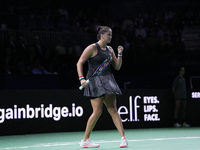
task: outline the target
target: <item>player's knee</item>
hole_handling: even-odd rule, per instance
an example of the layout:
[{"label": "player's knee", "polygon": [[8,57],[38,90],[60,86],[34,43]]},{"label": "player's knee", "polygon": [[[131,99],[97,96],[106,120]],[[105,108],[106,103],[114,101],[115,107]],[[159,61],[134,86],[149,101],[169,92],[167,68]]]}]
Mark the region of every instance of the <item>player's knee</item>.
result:
[{"label": "player's knee", "polygon": [[107,108],[107,109],[110,114],[117,113],[117,109],[113,107],[109,107],[111,108]]},{"label": "player's knee", "polygon": [[93,111],[93,114],[96,116],[101,116],[102,112],[102,109],[98,109],[98,110]]}]

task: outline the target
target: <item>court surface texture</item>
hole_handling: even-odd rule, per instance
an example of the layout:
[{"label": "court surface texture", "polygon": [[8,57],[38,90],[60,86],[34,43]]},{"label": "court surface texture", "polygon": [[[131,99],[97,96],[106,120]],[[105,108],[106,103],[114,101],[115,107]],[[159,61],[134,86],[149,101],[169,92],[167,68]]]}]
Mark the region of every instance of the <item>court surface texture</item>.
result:
[{"label": "court surface texture", "polygon": [[[124,148],[122,149],[139,150],[200,150],[200,127],[192,127],[188,128],[161,128],[139,129],[126,129],[125,132],[129,145],[128,148]],[[50,133],[36,134],[18,135],[0,136],[0,150],[60,150],[77,150],[86,149],[80,147],[80,142],[84,135],[84,132],[68,132]],[[119,147],[121,138],[117,130],[102,130],[100,131],[93,131],[90,138],[94,142],[100,144],[99,150],[114,150],[121,149]]]}]

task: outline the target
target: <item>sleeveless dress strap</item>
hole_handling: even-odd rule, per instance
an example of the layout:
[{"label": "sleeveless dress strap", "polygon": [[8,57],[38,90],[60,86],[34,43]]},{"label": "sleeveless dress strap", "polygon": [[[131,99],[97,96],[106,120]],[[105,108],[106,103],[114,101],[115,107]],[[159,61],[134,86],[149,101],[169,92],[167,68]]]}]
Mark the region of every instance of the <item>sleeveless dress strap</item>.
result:
[{"label": "sleeveless dress strap", "polygon": [[97,47],[98,51],[101,49],[98,43],[95,43],[95,44]]}]

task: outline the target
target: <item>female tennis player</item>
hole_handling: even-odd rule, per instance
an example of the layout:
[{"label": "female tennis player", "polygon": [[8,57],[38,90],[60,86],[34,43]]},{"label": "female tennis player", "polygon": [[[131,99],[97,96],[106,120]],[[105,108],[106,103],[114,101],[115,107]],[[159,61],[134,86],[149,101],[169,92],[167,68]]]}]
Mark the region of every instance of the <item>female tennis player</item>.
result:
[{"label": "female tennis player", "polygon": [[[86,148],[96,148],[101,146],[92,142],[89,138],[92,131],[96,123],[102,112],[103,104],[104,103],[113,120],[113,121],[121,136],[121,141],[120,148],[128,147],[128,143],[125,137],[123,126],[120,116],[117,111],[116,100],[116,95],[120,95],[122,94],[115,80],[110,68],[111,64],[117,71],[121,68],[122,62],[122,57],[123,47],[118,45],[118,57],[116,57],[113,48],[107,45],[107,44],[111,42],[112,36],[112,32],[111,27],[103,26],[98,27],[98,32],[97,36],[98,42],[92,44],[85,48],[77,63],[77,70],[79,77],[80,82],[83,87],[85,87],[84,92],[84,96],[90,97],[91,104],[93,109],[93,112],[89,118],[87,122],[84,138],[81,142],[80,146]],[[112,59],[106,70],[102,74],[95,77],[93,79],[88,85],[86,82],[83,72],[83,66],[86,61],[88,61],[88,70],[87,74],[86,79],[90,78],[95,71],[104,60],[109,57],[113,58]]]}]

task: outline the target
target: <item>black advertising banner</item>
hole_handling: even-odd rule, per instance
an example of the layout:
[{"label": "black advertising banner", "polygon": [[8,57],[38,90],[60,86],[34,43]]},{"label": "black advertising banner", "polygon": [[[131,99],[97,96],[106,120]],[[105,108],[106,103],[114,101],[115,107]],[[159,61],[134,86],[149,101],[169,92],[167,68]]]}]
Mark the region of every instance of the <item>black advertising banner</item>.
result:
[{"label": "black advertising banner", "polygon": [[15,134],[38,133],[54,132],[65,131],[69,131],[84,130],[84,122],[82,126],[80,123],[85,121],[85,118],[87,118],[89,113],[91,113],[91,107],[89,101],[82,96],[82,92],[75,90],[16,90],[12,91],[1,91],[0,98],[1,99],[0,104],[0,125],[2,134]]},{"label": "black advertising banner", "polygon": [[125,90],[124,92],[123,90],[123,94],[122,101],[118,100],[118,111],[121,116],[123,122],[125,127],[130,128],[131,126],[134,128],[158,127],[169,127],[173,125],[173,108],[174,110],[173,101],[173,95],[172,95],[170,90]]},{"label": "black advertising banner", "polygon": [[[83,91],[75,90],[7,90],[3,91],[0,91],[0,135],[28,134],[33,133],[63,132],[74,131],[84,131],[86,124],[88,118],[92,112],[92,109],[89,98],[83,97]],[[174,99],[171,90],[150,90],[152,89],[140,90],[122,90],[123,94],[122,96],[117,96],[117,103],[118,111],[120,115],[125,129],[142,128],[148,128],[171,127],[173,126],[173,121]],[[188,91],[188,104],[187,113],[192,126],[200,126],[199,117],[200,92],[196,91]],[[94,130],[100,130],[115,129],[115,127],[110,116],[107,111],[104,105],[103,112],[96,125]]]}]

